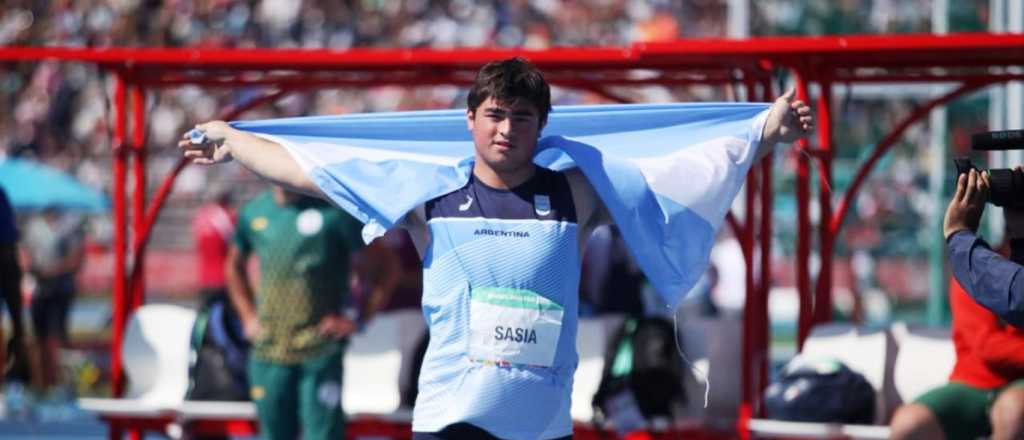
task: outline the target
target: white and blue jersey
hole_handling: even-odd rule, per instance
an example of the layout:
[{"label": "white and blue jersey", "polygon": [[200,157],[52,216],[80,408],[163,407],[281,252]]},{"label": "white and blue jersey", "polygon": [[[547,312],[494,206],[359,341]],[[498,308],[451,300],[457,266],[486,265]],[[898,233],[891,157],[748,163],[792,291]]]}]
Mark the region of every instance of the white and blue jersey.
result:
[{"label": "white and blue jersey", "polygon": [[[532,179],[511,190],[492,189],[473,178],[461,189],[426,202],[420,214],[430,241],[424,247],[423,312],[430,331],[430,342],[423,361],[412,429],[417,432],[436,432],[454,423],[470,423],[498,437],[510,439],[542,439],[571,435],[570,399],[573,376],[578,360],[575,348],[576,337],[581,234],[585,228],[577,220],[578,212],[568,174],[539,168]],[[409,228],[415,237],[417,228]]]}]

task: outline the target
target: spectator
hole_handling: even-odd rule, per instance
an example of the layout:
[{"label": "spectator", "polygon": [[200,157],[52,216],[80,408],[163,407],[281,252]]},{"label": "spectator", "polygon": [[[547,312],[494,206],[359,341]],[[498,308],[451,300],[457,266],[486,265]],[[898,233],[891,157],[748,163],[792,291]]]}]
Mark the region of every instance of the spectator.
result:
[{"label": "spectator", "polygon": [[197,272],[201,296],[205,302],[216,300],[227,300],[227,294],[224,268],[228,252],[228,246],[234,234],[235,222],[235,215],[232,209],[232,196],[226,187],[222,186],[211,190],[208,202],[202,205],[195,213],[192,223],[192,230],[196,251]]},{"label": "spectator", "polygon": [[990,434],[997,439],[1020,438],[1024,433],[1024,380],[1024,358],[1021,354],[1024,347],[1024,335],[1020,329],[1008,325],[998,316],[1020,316],[1007,309],[1014,306],[1012,283],[1024,257],[1021,246],[1024,235],[1024,217],[1018,209],[1006,207],[1004,211],[1011,250],[1010,260],[1001,257],[974,235],[988,196],[988,180],[986,173],[972,170],[958,177],[956,192],[948,206],[944,222],[944,233],[949,243],[951,264],[956,277],[951,284],[950,299],[953,315],[953,338],[958,358],[949,384],[929,392],[913,403],[899,408],[892,421],[892,437],[898,439],[974,438]]},{"label": "spectator", "polygon": [[[1011,255],[1010,260],[994,252],[976,233],[984,208],[989,196],[989,173],[973,170],[958,177],[957,189],[947,209],[944,221],[944,234],[948,243],[948,249],[951,267],[957,280],[976,301],[1007,322],[1018,327],[1024,327],[1024,278],[1020,275],[1024,268],[1024,217],[1024,209],[1008,206],[1004,207],[1007,233],[1010,239]],[[1024,167],[1017,167],[1016,172],[1024,172]]]},{"label": "spectator", "polygon": [[56,207],[48,207],[38,216],[33,217],[27,225],[24,246],[29,258],[29,270],[36,280],[36,289],[33,295],[30,309],[35,337],[40,344],[40,355],[39,384],[43,392],[52,391],[60,382],[60,348],[67,345],[68,337],[67,323],[69,311],[76,291],[75,278],[84,261],[84,226],[80,217],[71,215]]},{"label": "spectator", "polygon": [[1017,438],[1024,433],[1024,379],[1024,331],[1008,325],[983,307],[974,302],[954,278],[950,283],[949,298],[952,311],[952,334],[957,358],[948,383],[929,391],[914,401],[899,408],[892,419],[892,439],[969,439],[990,436],[994,439],[1006,439]]},{"label": "spectator", "polygon": [[[245,204],[241,210],[234,242],[228,253],[227,279],[229,295],[242,321],[245,332],[254,345],[250,358],[249,371],[252,398],[256,404],[262,438],[278,440],[298,438],[300,430],[304,439],[335,439],[344,437],[344,416],[341,404],[342,357],[348,336],[358,329],[356,321],[346,317],[343,310],[348,304],[348,283],[351,254],[361,247],[361,223],[325,202],[275,187]],[[246,263],[250,254],[256,254],[260,264],[260,282],[255,286],[250,285]]]},{"label": "spectator", "polygon": [[614,315],[640,317],[644,315],[644,307],[642,291],[645,279],[642,273],[628,253],[617,227],[609,224],[595,229],[587,242],[582,264],[582,272],[580,284],[581,299],[580,310],[581,315],[591,314],[598,315]]},{"label": "spectator", "polygon": [[[22,378],[27,374],[27,361],[24,343],[25,339],[22,309],[21,286],[22,273],[17,254],[18,231],[16,226],[14,213],[5,191],[0,186],[0,295],[0,299],[10,315],[12,332],[9,342],[5,343],[2,330],[4,326],[0,325],[0,388],[7,376]],[[2,314],[0,314],[0,324],[2,324]]]}]

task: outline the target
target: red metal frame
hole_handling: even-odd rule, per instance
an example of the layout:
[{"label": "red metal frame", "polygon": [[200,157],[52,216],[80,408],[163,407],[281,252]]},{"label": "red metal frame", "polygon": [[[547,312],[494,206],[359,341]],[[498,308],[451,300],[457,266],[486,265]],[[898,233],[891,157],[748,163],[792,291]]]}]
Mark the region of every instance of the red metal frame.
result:
[{"label": "red metal frame", "polygon": [[[444,84],[469,85],[478,67],[491,60],[518,55],[530,58],[556,86],[587,90],[621,103],[628,100],[608,87],[648,85],[745,84],[749,97],[756,96],[756,85],[761,85],[761,98],[768,100],[773,94],[769,75],[772,68],[787,68],[796,78],[799,97],[807,101],[809,84],[819,85],[817,108],[817,147],[812,150],[806,140],[797,145],[797,219],[796,282],[799,295],[798,348],[814,323],[830,319],[832,279],[831,274],[832,246],[848,208],[871,169],[907,128],[934,108],[987,85],[1024,78],[1024,74],[1004,71],[1006,67],[1024,65],[1024,34],[975,34],[758,38],[745,40],[685,40],[610,48],[559,48],[544,50],[493,49],[359,49],[345,50],[175,49],[0,47],[0,62],[51,60],[94,63],[114,75],[113,190],[114,255],[112,368],[114,396],[125,391],[120,351],[127,315],[144,300],[144,255],[150,232],[184,160],[165,178],[146,210],[145,90],[193,83],[208,87],[266,86],[277,90],[225,115],[228,120],[255,106],[270,103],[292,90],[331,87],[361,87],[393,84],[412,86]],[[835,83],[907,83],[940,82],[960,84],[954,91],[925,103],[897,125],[876,147],[833,212],[831,184],[832,154],[831,85]],[[726,219],[741,243],[747,266],[747,311],[744,327],[743,399],[737,427],[741,437],[749,436],[746,421],[762,412],[757,402],[767,376],[768,330],[767,298],[771,281],[770,238],[772,228],[771,159],[751,172],[742,223],[731,215]],[[129,156],[135,171],[132,207],[132,263],[128,264],[125,182]],[[815,226],[821,263],[813,293],[809,267]],[[818,200],[811,199],[811,165],[819,168]],[[810,222],[810,204],[817,202],[822,221],[816,226]],[[123,421],[111,422],[113,436],[132,428]],[[127,141],[128,96],[131,100],[131,143]]]},{"label": "red metal frame", "polygon": [[[831,111],[832,94],[831,81],[827,79],[821,79],[819,83],[820,93],[817,101],[816,114],[819,127],[817,131],[818,137],[818,148],[819,172],[818,201],[820,212],[819,219],[831,219],[832,207],[831,199],[832,191],[832,143],[831,128],[832,124]],[[819,227],[819,252],[821,264],[819,270],[815,294],[813,320],[815,324],[829,321],[832,309],[832,253],[834,237],[833,231],[826,227]]]},{"label": "red metal frame", "polygon": [[[813,303],[810,291],[810,278],[809,267],[811,245],[810,240],[811,234],[810,207],[810,168],[808,151],[809,142],[805,139],[800,139],[795,150],[797,154],[796,190],[797,208],[797,221],[798,225],[796,253],[796,285],[799,297],[800,307],[798,316],[797,349],[802,351],[802,345],[808,334],[812,324]],[[807,84],[801,76],[797,73],[797,95],[800,100],[808,101],[809,94],[807,88]]]},{"label": "red metal frame", "polygon": [[[126,156],[124,114],[125,84],[121,74],[115,74],[114,104],[115,108],[112,153],[113,161],[113,180],[112,184],[113,196],[113,218],[114,236],[113,243],[115,258],[113,296],[113,334],[114,348],[119,349],[123,336],[127,313],[125,301],[126,296],[125,269],[126,254],[125,235],[126,226],[125,211],[125,189],[126,177],[125,162]],[[112,393],[116,396],[123,394],[124,384],[121,357],[119,353],[112,353],[111,373],[112,377]]]},{"label": "red metal frame", "polygon": [[[147,152],[145,146],[146,127],[145,122],[145,96],[142,86],[134,84],[130,87],[132,126],[132,146],[134,178],[133,182],[134,192],[132,199],[132,226],[134,233],[132,250],[134,256],[133,273],[141,273],[145,263],[145,253],[140,251],[140,232],[147,228],[145,222],[146,178],[146,164]],[[133,276],[130,285],[131,299],[130,297],[129,311],[133,311],[144,303],[144,278],[140,276]]]}]

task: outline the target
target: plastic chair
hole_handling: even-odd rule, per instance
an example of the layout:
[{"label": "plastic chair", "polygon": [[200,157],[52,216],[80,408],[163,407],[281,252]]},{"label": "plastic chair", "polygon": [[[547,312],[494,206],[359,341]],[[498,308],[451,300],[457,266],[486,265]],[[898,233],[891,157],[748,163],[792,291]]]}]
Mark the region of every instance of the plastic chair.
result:
[{"label": "plastic chair", "polygon": [[899,348],[894,369],[894,383],[897,394],[901,402],[909,402],[931,389],[947,382],[956,361],[956,355],[949,329],[940,327],[909,326],[901,322],[893,324],[891,331]]},{"label": "plastic chair", "polygon": [[194,310],[180,306],[164,304],[150,304],[139,307],[131,317],[126,325],[122,349],[123,366],[129,387],[122,398],[82,398],[78,400],[80,407],[84,410],[107,416],[134,417],[156,417],[172,412],[181,406],[188,387],[188,369],[190,353],[190,335],[197,314]]}]

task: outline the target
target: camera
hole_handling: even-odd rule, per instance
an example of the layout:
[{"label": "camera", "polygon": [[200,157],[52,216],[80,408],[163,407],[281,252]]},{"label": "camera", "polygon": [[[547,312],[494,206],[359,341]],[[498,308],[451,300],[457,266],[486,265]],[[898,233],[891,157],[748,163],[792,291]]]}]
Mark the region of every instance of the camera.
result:
[{"label": "camera", "polygon": [[[989,169],[989,175],[990,191],[989,202],[997,206],[1015,208],[1024,208],[1024,174],[1014,169]],[[1024,149],[1024,130],[1006,130],[980,133],[972,135],[971,144],[972,149],[976,151],[1011,150]],[[971,158],[955,158],[954,163],[957,172],[956,178],[972,169],[983,171],[975,166],[970,159]]]}]

